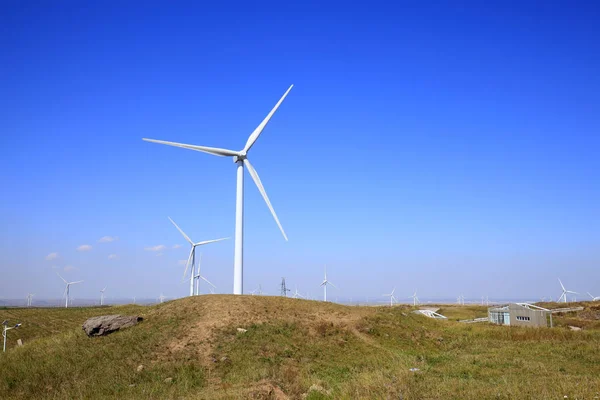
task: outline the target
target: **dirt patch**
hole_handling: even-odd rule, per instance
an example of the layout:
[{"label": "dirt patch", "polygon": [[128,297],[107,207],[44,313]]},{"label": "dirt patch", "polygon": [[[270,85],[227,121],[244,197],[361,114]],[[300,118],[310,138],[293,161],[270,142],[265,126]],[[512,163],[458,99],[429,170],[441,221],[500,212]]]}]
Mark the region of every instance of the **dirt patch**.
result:
[{"label": "dirt patch", "polygon": [[309,335],[323,335],[331,331],[347,329],[360,319],[375,312],[374,308],[344,306],[336,304],[277,297],[257,296],[206,295],[178,300],[166,305],[158,311],[165,317],[169,315],[186,316],[179,322],[183,325],[177,334],[166,347],[167,354],[183,352],[192,353],[204,364],[210,367],[215,362],[212,356],[216,333],[226,329],[247,328],[254,324],[261,324],[275,321],[291,323],[299,323],[309,328]]},{"label": "dirt patch", "polygon": [[251,399],[278,400],[288,400],[289,398],[279,387],[265,380],[262,380],[252,385],[248,390],[248,394],[247,398]]}]

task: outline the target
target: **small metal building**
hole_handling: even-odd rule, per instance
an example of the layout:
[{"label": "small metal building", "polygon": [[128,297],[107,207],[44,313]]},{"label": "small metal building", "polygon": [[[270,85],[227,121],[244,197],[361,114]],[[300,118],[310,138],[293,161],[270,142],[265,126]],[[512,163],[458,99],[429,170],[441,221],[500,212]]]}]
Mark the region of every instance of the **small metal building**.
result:
[{"label": "small metal building", "polygon": [[488,311],[488,318],[490,323],[502,325],[542,327],[552,326],[552,313],[550,310],[527,303],[512,303],[504,306],[489,308]]}]

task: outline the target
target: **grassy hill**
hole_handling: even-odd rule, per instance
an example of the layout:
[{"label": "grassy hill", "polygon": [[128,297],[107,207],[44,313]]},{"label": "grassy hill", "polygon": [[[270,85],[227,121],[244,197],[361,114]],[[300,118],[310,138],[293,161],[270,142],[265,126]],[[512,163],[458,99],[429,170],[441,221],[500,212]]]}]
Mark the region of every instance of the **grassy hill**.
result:
[{"label": "grassy hill", "polygon": [[[486,315],[486,308],[477,306],[443,306],[440,311],[451,318],[447,321],[434,320],[410,313],[412,307],[353,307],[321,302],[258,296],[208,295],[174,301],[150,307],[135,306],[59,309],[0,309],[0,318],[23,323],[23,329],[9,331],[9,350],[0,357],[0,393],[7,398],[43,399],[104,398],[294,399],[395,398],[411,399],[554,398],[600,398],[600,307],[584,302],[585,312],[555,317],[558,328],[543,329],[491,326],[486,324],[461,324],[453,320]],[[135,327],[101,338],[88,338],[80,328],[87,317],[115,313],[144,316],[145,321]],[[584,330],[576,332],[568,330],[567,324],[582,326]],[[25,341],[24,347],[14,348],[17,337]]]}]

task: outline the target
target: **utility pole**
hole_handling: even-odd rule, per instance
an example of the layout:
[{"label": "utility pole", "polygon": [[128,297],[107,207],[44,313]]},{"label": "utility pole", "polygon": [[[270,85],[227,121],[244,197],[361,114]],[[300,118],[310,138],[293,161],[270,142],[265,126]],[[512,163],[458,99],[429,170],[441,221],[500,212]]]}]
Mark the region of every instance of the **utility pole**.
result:
[{"label": "utility pole", "polygon": [[285,279],[286,278],[282,277],[281,288],[281,296],[283,297],[287,297],[287,292],[288,292],[291,290],[286,287]]}]

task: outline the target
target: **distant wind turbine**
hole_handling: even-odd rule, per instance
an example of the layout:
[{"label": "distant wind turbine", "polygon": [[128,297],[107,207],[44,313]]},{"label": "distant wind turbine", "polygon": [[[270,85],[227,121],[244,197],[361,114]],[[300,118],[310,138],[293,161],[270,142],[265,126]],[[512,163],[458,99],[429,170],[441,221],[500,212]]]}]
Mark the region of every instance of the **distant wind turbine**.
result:
[{"label": "distant wind turbine", "polygon": [[100,297],[100,306],[102,306],[104,301],[104,293],[107,287],[104,287],[100,292],[101,296]]},{"label": "distant wind turbine", "polygon": [[166,298],[166,296],[165,296],[161,293],[159,297],[159,299],[158,297],[160,303],[163,303]]},{"label": "distant wind turbine", "polygon": [[194,280],[199,271],[196,274],[195,267],[195,251],[196,247],[216,242],[223,241],[229,238],[223,238],[217,239],[198,242],[193,242],[177,224],[169,217],[169,219],[186,240],[187,240],[191,247],[190,253],[187,261],[183,276],[184,280],[191,265],[190,286],[190,296],[194,296]]},{"label": "distant wind turbine", "polygon": [[592,299],[592,301],[600,301],[600,295],[599,297],[595,297],[591,294],[589,293],[591,292],[587,292],[587,293]]},{"label": "distant wind turbine", "polygon": [[70,286],[76,284],[84,282],[82,281],[68,282],[61,276],[57,272],[57,274],[63,281],[66,285],[65,290],[63,296],[65,296],[65,308],[68,308],[69,303],[70,287]]},{"label": "distant wind turbine", "polygon": [[292,84],[274,107],[254,131],[250,135],[244,148],[238,151],[226,149],[185,144],[144,138],[145,141],[188,149],[223,157],[232,157],[237,166],[236,210],[235,242],[234,265],[234,279],[233,294],[243,294],[243,222],[244,176],[244,166],[247,166],[249,173],[259,190],[286,241],[288,240],[281,224],[273,208],[258,174],[246,156],[272,117],[293,87]]},{"label": "distant wind turbine", "polygon": [[295,292],[292,297],[296,299],[298,298],[302,298],[304,299],[305,297],[301,295],[298,291],[297,286]]},{"label": "distant wind turbine", "polygon": [[398,303],[397,302],[397,300],[394,295],[395,290],[395,286],[390,294],[385,294],[381,296],[388,297],[390,297],[390,307],[392,307],[394,302]]},{"label": "distant wind turbine", "polygon": [[561,298],[564,303],[568,302],[567,298],[567,294],[578,294],[577,292],[566,290],[566,289],[560,279],[558,279],[562,289],[562,293],[558,300],[558,302],[561,302]]},{"label": "distant wind turbine", "polygon": [[256,289],[252,291],[251,292],[252,295],[263,295],[263,290],[262,292],[261,284],[259,284],[257,289]]},{"label": "distant wind turbine", "polygon": [[321,286],[323,286],[324,290],[324,300],[326,303],[327,299],[327,285],[330,285],[337,289],[338,289],[332,282],[328,281],[327,276],[326,269],[326,265],[325,268],[325,272],[324,279],[320,285]]},{"label": "distant wind turbine", "polygon": [[[216,286],[209,281],[208,279],[201,275],[200,271],[202,254],[200,254],[198,260],[197,268],[196,269],[197,273],[194,276],[196,288],[195,294],[198,295],[200,294],[200,279],[204,280],[207,283],[211,286],[216,289]],[[212,291],[211,289],[211,293],[215,293]]]},{"label": "distant wind turbine", "polygon": [[419,304],[419,300],[417,296],[417,291],[415,288],[414,294],[408,298],[412,298],[413,300],[413,306],[417,306]]},{"label": "distant wind turbine", "polygon": [[27,306],[30,307],[32,306],[32,299],[35,294],[29,293],[27,296]]}]

